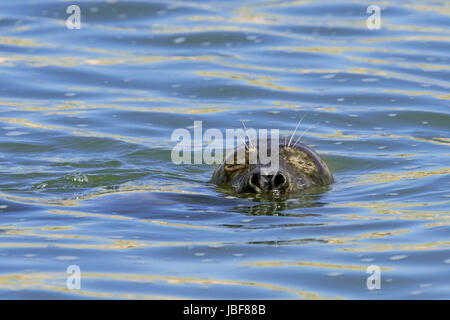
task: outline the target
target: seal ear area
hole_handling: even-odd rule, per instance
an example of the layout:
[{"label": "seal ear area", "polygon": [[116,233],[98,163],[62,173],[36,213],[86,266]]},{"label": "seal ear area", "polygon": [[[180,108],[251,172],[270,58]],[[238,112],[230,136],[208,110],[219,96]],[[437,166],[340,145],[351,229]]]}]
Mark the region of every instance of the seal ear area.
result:
[{"label": "seal ear area", "polygon": [[285,147],[284,149],[285,153],[285,157],[286,161],[301,171],[309,175],[312,175],[318,172],[318,166],[314,160],[309,153],[301,149]]},{"label": "seal ear area", "polygon": [[288,163],[289,163],[299,170],[312,178],[316,183],[323,184],[331,184],[333,181],[333,177],[330,170],[326,164],[314,150],[303,144],[301,144],[297,147],[293,148],[285,147],[286,155],[286,159]]},{"label": "seal ear area", "polygon": [[317,183],[325,185],[330,184],[334,182],[334,179],[330,169],[329,169],[327,165],[319,155],[316,151],[304,145],[306,147],[303,150],[311,159],[315,164],[316,169],[317,169],[312,176],[313,178]]},{"label": "seal ear area", "polygon": [[322,184],[327,185],[325,184],[330,184],[334,182],[334,179],[330,169],[328,167],[326,163],[318,156],[317,155],[318,158],[317,159],[319,171],[316,176],[316,180],[317,178]]}]

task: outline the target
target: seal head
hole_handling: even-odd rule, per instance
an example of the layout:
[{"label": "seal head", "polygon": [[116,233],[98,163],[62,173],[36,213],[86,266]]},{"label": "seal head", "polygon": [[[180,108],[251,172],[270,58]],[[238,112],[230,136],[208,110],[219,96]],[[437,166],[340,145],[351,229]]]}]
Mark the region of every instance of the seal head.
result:
[{"label": "seal head", "polygon": [[[293,192],[302,190],[317,186],[329,185],[334,181],[333,176],[327,165],[313,149],[302,143],[298,143],[294,146],[289,145],[281,139],[279,139],[276,170],[273,170],[273,166],[264,165],[258,155],[255,161],[251,161],[252,157],[252,152],[256,152],[259,156],[259,148],[264,144],[269,155],[271,154],[270,139],[265,141],[256,141],[245,144],[237,148],[229,155],[225,159],[215,170],[211,178],[211,182],[220,185],[231,185],[235,193],[280,193]],[[239,155],[245,155],[245,161],[237,161]]]}]

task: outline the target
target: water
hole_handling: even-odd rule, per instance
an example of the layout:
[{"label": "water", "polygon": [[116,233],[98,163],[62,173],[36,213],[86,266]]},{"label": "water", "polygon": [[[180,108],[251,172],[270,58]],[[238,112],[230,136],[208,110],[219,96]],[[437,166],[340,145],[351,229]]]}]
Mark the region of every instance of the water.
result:
[{"label": "water", "polygon": [[[158,298],[345,299],[450,298],[449,86],[450,6],[446,1],[382,1],[381,5],[381,30],[368,30],[366,8],[378,1],[154,1],[76,1],[81,9],[81,30],[69,30],[65,24],[68,1],[1,1],[0,12],[0,298]],[[215,165],[174,165],[170,156],[174,143],[170,138],[175,128],[192,128],[195,121],[203,121],[203,128],[241,128],[241,119],[250,128],[280,129],[282,134],[290,134],[300,118],[306,114],[297,136],[309,128],[302,139],[321,154],[334,173],[335,183],[328,188],[278,200],[241,197],[207,183]],[[66,287],[67,269],[71,264],[81,268],[81,290],[71,290]],[[381,290],[368,290],[366,284],[370,264],[381,268]]]}]

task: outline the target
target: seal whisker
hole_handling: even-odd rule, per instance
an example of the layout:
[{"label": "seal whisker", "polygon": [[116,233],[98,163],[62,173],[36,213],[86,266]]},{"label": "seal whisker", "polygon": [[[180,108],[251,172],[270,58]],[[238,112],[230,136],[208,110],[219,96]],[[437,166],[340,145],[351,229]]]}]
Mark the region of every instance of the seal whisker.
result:
[{"label": "seal whisker", "polygon": [[305,118],[306,114],[306,112],[301,119],[300,119],[295,128],[292,134],[288,144],[287,146],[289,147],[293,137],[303,119]]},{"label": "seal whisker", "polygon": [[246,134],[249,139],[249,141],[250,147],[254,148],[254,146],[249,136],[248,137],[247,129],[245,125],[245,124],[241,118],[240,120],[244,128]]},{"label": "seal whisker", "polygon": [[249,150],[249,147],[245,140],[239,132],[238,134],[239,136],[243,142],[245,146],[245,149]]},{"label": "seal whisker", "polygon": [[296,146],[298,142],[299,142],[306,132],[308,132],[311,128],[316,126],[316,125],[320,123],[320,121],[316,123],[309,126],[301,135],[296,141],[294,144],[294,148]]}]

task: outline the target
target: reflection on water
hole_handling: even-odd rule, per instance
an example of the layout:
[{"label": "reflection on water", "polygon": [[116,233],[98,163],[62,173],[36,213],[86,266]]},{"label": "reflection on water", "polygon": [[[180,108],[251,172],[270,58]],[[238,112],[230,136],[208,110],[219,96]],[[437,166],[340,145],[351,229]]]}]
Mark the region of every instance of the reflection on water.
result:
[{"label": "reflection on water", "polygon": [[296,209],[321,207],[327,204],[320,201],[321,194],[326,193],[330,188],[330,186],[320,186],[294,193],[284,194],[262,193],[252,193],[234,194],[231,188],[227,188],[221,187],[216,189],[229,199],[238,198],[247,199],[251,203],[246,206],[239,205],[231,210],[230,211],[242,214],[255,215],[284,215],[288,216],[292,214],[296,216],[300,215],[296,211]]},{"label": "reflection on water", "polygon": [[[0,218],[0,298],[115,298],[166,299],[179,298],[330,299],[448,298],[450,257],[449,164],[449,21],[450,9],[446,1],[384,1],[381,5],[381,30],[368,30],[366,25],[368,1],[203,1],[78,1],[82,14],[82,29],[68,30],[65,24],[67,3],[55,1],[40,2],[25,0],[0,3]],[[279,129],[281,134],[290,135],[301,117],[306,116],[297,133],[321,154],[334,173],[335,184],[290,195],[240,195],[208,183],[215,166],[203,165],[176,165],[171,162],[171,133],[178,128],[192,129],[194,121],[203,120],[203,128],[231,129],[241,127],[241,120],[250,128]],[[368,265],[378,265],[382,271],[381,290],[369,291],[365,285]],[[77,264],[82,271],[82,290],[66,289],[67,266]]]}]

